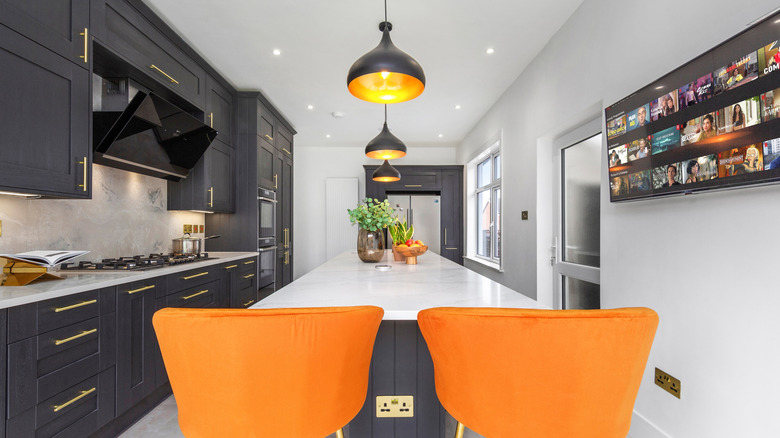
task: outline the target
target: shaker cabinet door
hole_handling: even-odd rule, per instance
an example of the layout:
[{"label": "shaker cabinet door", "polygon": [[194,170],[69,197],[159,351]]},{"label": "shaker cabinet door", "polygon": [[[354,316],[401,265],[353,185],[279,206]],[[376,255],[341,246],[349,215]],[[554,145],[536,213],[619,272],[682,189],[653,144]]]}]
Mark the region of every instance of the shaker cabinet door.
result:
[{"label": "shaker cabinet door", "polygon": [[0,190],[75,198],[90,198],[90,188],[91,138],[90,76],[88,71],[11,30],[0,25],[0,103],[0,161]]}]

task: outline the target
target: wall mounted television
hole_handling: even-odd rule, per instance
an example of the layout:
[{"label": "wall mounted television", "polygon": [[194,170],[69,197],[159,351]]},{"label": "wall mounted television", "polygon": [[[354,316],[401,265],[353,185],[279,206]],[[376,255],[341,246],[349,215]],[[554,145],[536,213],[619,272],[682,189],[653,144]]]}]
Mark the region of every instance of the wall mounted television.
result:
[{"label": "wall mounted television", "polygon": [[605,109],[610,197],[612,202],[780,182],[780,39],[780,12],[753,26],[643,88]]}]

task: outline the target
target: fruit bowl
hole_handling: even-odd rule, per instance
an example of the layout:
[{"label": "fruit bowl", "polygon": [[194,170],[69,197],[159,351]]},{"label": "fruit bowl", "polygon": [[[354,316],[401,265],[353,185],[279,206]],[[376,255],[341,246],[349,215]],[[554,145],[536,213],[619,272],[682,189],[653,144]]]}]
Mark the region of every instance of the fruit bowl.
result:
[{"label": "fruit bowl", "polygon": [[406,264],[417,264],[417,257],[425,253],[428,249],[427,244],[422,246],[416,247],[415,246],[409,247],[395,246],[394,248],[401,254],[406,258]]}]

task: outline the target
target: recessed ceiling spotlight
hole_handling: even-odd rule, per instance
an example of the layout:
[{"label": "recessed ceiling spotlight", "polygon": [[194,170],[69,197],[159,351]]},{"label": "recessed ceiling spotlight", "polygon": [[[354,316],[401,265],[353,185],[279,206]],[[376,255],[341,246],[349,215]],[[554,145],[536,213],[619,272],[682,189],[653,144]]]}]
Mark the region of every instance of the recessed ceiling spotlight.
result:
[{"label": "recessed ceiling spotlight", "polygon": [[495,52],[494,48],[487,48],[485,52],[488,54],[493,54]]},{"label": "recessed ceiling spotlight", "polygon": [[325,137],[327,138],[331,138],[331,135],[330,134],[326,134]]},{"label": "recessed ceiling spotlight", "polygon": [[307,108],[309,110],[313,110],[314,108],[314,106],[312,105],[308,105]]},{"label": "recessed ceiling spotlight", "polygon": [[442,138],[443,136],[443,134],[438,134],[438,138]]},{"label": "recessed ceiling spotlight", "polygon": [[456,105],[455,108],[456,110],[461,109],[461,105]]},{"label": "recessed ceiling spotlight", "polygon": [[665,87],[662,85],[660,85],[654,88],[657,90],[659,90]]},{"label": "recessed ceiling spotlight", "polygon": [[273,52],[274,55],[279,56],[281,53],[282,52],[278,49],[274,49]]},{"label": "recessed ceiling spotlight", "polygon": [[344,117],[344,113],[337,111],[333,111],[335,112],[331,112],[331,116],[336,119],[340,119]]}]

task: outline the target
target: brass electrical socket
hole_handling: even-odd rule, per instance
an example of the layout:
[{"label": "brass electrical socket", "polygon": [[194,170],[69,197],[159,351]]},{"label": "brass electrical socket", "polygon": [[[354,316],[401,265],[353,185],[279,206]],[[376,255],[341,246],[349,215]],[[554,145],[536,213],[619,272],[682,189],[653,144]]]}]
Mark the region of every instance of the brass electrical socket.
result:
[{"label": "brass electrical socket", "polygon": [[191,233],[193,232],[193,228],[192,225],[188,225],[186,223],[183,227],[183,232],[186,233]]},{"label": "brass electrical socket", "polygon": [[655,384],[679,399],[681,391],[681,384],[680,380],[657,368],[655,368]]},{"label": "brass electrical socket", "polygon": [[402,396],[391,395],[393,396],[376,396],[376,417],[414,417],[413,400],[413,396],[410,395]]}]

